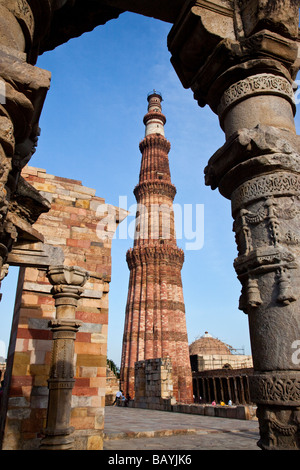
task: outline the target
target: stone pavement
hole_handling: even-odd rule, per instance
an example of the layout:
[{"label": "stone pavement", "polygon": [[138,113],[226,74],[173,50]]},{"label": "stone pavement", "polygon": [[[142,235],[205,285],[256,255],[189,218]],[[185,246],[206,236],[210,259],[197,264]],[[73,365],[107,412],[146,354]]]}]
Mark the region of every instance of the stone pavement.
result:
[{"label": "stone pavement", "polygon": [[105,407],[104,450],[186,450],[260,450],[257,444],[259,433],[257,419],[253,421],[214,417],[135,408],[115,407]]}]

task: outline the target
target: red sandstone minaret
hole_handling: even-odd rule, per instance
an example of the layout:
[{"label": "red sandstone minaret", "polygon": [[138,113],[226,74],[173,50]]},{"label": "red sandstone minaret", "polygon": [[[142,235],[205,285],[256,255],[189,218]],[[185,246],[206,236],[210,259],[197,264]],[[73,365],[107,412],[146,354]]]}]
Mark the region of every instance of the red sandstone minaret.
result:
[{"label": "red sandstone minaret", "polygon": [[184,260],[184,253],[177,246],[174,223],[173,201],[177,190],[171,183],[168,155],[171,146],[164,135],[164,126],[166,119],[161,110],[162,96],[154,90],[148,97],[148,112],[143,119],[146,127],[145,138],[139,143],[142,156],[139,183],[133,191],[137,200],[136,227],[134,247],[127,252],[127,261],[130,272],[129,289],[126,310],[121,367],[121,386],[124,393],[128,393],[134,398],[134,372],[135,362],[148,359],[169,357],[172,363],[173,377],[173,393],[177,402],[188,403],[192,402],[192,382],[181,275],[181,271]]}]

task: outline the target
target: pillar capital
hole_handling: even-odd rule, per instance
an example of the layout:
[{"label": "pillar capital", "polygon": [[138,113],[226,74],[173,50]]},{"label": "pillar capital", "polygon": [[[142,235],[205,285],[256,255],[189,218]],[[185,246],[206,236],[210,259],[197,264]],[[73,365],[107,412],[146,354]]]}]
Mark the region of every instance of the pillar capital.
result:
[{"label": "pillar capital", "polygon": [[234,8],[231,1],[223,0],[207,1],[196,0],[190,2],[170,31],[168,39],[168,46],[172,56],[171,61],[184,87],[191,88],[200,106],[208,105],[217,113],[217,106],[222,96],[229,87],[240,80],[261,73],[271,73],[281,76],[288,76],[289,80],[295,80],[299,68],[298,49],[297,39],[298,35],[298,4],[292,0],[285,2],[272,2],[272,9],[266,5],[270,3],[264,0],[236,1]]},{"label": "pillar capital", "polygon": [[74,318],[78,301],[84,289],[84,285],[89,277],[89,273],[83,269],[78,267],[60,265],[62,266],[50,267],[47,274],[50,282],[53,286],[52,293],[55,300],[55,305],[57,309],[57,318]]},{"label": "pillar capital", "polygon": [[48,278],[51,284],[55,287],[58,293],[60,287],[62,291],[65,289],[72,288],[80,288],[84,286],[89,277],[89,273],[85,270],[81,268],[74,266],[69,266],[62,265],[58,266],[50,266],[48,270]]}]

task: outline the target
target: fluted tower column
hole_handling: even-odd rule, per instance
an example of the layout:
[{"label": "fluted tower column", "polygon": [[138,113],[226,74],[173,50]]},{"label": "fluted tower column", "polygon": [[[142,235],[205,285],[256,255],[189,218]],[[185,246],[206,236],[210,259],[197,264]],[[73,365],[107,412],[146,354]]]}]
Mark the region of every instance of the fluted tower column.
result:
[{"label": "fluted tower column", "polygon": [[142,156],[139,183],[133,190],[137,201],[136,226],[134,245],[127,253],[127,261],[130,272],[129,289],[126,309],[121,368],[121,385],[124,392],[134,398],[134,372],[135,362],[148,359],[169,357],[172,363],[173,379],[173,394],[177,401],[188,403],[192,401],[192,383],[181,275],[181,271],[184,260],[184,252],[177,246],[175,230],[173,205],[176,189],[171,182],[168,154],[170,150],[170,144],[164,134],[165,117],[162,113],[161,104],[162,98],[160,94],[154,91],[148,95],[148,113],[144,116],[145,136],[139,146]]}]

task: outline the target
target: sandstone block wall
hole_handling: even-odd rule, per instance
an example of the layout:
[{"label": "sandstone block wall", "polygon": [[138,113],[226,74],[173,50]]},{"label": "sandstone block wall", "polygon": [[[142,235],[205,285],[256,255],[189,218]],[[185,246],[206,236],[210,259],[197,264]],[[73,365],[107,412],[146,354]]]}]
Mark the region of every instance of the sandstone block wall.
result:
[{"label": "sandstone block wall", "polygon": [[165,407],[176,403],[173,394],[173,387],[172,366],[170,358],[157,358],[136,362],[135,367],[135,395],[134,406],[138,407],[154,409],[165,409]]},{"label": "sandstone block wall", "polygon": [[[22,175],[52,203],[50,212],[41,216],[35,226],[45,237],[45,243],[61,247],[65,256],[65,265],[81,267],[89,271],[90,277],[77,307],[76,318],[83,322],[75,340],[75,385],[73,390],[71,424],[75,429],[75,441],[77,449],[102,449],[102,442],[106,379],[106,366],[109,284],[111,277],[111,236],[104,240],[97,236],[97,226],[104,217],[97,214],[97,206],[105,204],[104,199],[96,196],[94,190],[83,186],[80,181],[72,180],[47,174],[45,170],[30,167],[26,167]],[[46,418],[48,398],[47,380],[49,376],[52,344],[52,334],[48,326],[48,321],[55,318],[55,308],[50,285],[45,271],[33,268],[21,268],[8,361],[11,377],[8,386],[8,410],[3,439],[3,449],[27,449],[38,448]]]}]

